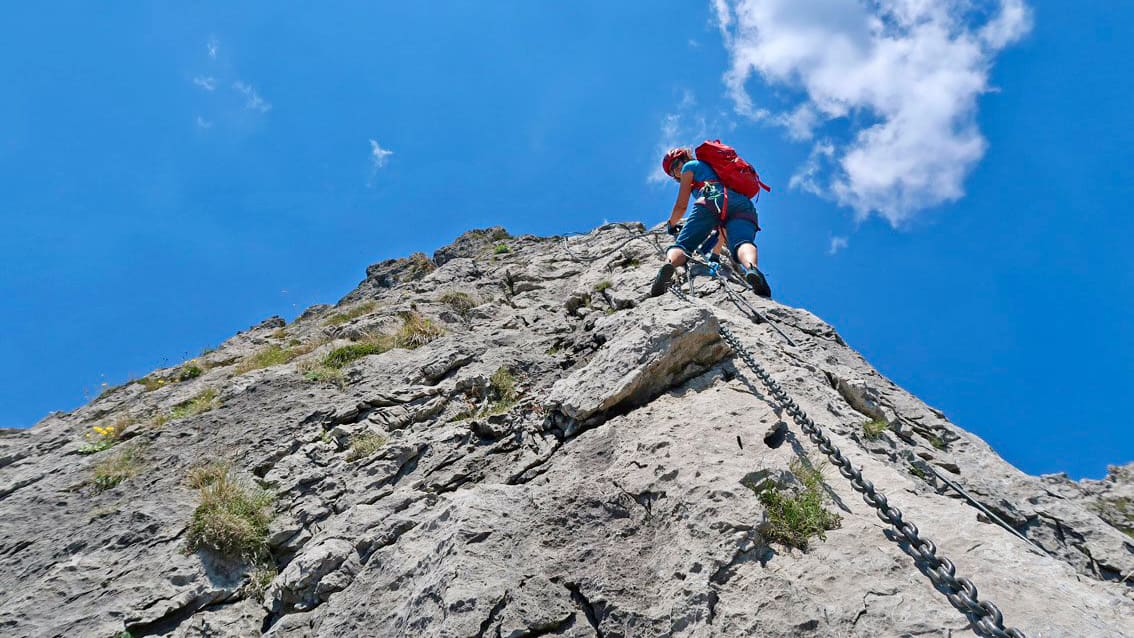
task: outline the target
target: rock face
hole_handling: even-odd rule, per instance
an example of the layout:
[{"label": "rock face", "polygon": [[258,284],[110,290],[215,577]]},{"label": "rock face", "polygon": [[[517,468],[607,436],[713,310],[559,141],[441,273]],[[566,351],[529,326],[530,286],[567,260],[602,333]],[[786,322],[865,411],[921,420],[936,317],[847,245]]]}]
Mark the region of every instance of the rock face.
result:
[{"label": "rock face", "polygon": [[[501,229],[471,231],[429,259],[422,255],[377,264],[340,304],[311,308],[292,324],[270,319],[190,362],[107,392],[71,414],[54,413],[28,431],[0,431],[0,634],[7,636],[420,636],[461,637],[954,636],[975,634],[973,627],[924,576],[909,553],[719,337],[725,324],[853,462],[1005,615],[1005,623],[1033,637],[1134,637],[1134,542],[1131,518],[1134,466],[1117,468],[1102,482],[1027,476],[999,458],[988,446],[877,373],[827,325],[806,311],[745,295],[745,301],[775,324],[759,323],[714,280],[695,276],[693,301],[646,297],[657,261],[657,240],[638,225],[609,225],[573,238],[510,237]],[[261,553],[233,556],[190,541],[209,461],[228,468],[232,481],[265,489],[274,499]],[[800,460],[825,471],[822,499],[842,524],[801,549],[768,540],[768,508],[750,486],[769,477],[790,477]],[[788,425],[785,443],[772,449],[761,440],[770,427]],[[1026,539],[1016,537],[950,487],[950,482]]]}]

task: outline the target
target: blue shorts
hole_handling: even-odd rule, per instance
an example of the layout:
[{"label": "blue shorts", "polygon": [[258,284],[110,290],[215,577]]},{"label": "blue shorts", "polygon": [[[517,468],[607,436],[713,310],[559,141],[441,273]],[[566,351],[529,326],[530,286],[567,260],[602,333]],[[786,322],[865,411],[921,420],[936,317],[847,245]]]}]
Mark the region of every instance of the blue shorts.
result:
[{"label": "blue shorts", "polygon": [[[716,203],[721,199],[710,192],[708,197],[703,196],[694,203],[693,209],[673,244],[669,248],[679,248],[688,255],[693,255],[696,250],[720,223],[720,218]],[[728,196],[727,219],[724,225],[731,253],[735,256],[738,248],[745,243],[754,244],[755,235],[758,230],[758,217],[752,201],[739,193],[730,190]]]}]

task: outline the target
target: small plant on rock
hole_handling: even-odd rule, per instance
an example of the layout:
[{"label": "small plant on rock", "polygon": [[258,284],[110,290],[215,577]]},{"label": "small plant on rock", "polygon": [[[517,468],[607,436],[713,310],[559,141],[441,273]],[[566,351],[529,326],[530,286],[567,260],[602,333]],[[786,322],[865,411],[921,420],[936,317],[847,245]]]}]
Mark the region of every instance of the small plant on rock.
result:
[{"label": "small plant on rock", "polygon": [[391,349],[392,345],[389,338],[380,338],[382,337],[337,348],[328,353],[322,360],[322,367],[337,370],[356,360],[366,356],[383,353]]},{"label": "small plant on rock", "polygon": [[191,362],[181,368],[177,376],[177,380],[180,382],[184,382],[201,376],[205,370],[200,366]]},{"label": "small plant on rock", "polygon": [[85,434],[86,443],[81,446],[78,451],[81,454],[93,454],[110,448],[118,443],[126,428],[133,423],[133,419],[129,417],[121,417],[112,424],[105,426],[94,426]]},{"label": "small plant on rock", "polygon": [[301,353],[295,349],[282,347],[278,345],[270,345],[247,357],[238,364],[235,370],[236,374],[243,374],[253,370],[284,364],[289,362]]},{"label": "small plant on rock", "polygon": [[600,293],[611,288],[613,284],[610,280],[603,280],[598,282],[594,286],[594,290]]},{"label": "small plant on rock", "polygon": [[149,422],[148,426],[154,428],[160,428],[170,421],[171,418],[168,412],[159,410],[154,413]]},{"label": "small plant on rock", "polygon": [[498,243],[493,250],[494,254],[502,254],[509,253],[510,249],[507,244],[503,243]]},{"label": "small plant on rock", "polygon": [[409,349],[414,349],[430,342],[444,334],[444,330],[435,324],[430,319],[423,316],[418,311],[410,311],[401,313],[403,324],[395,336],[395,341],[398,346]]},{"label": "small plant on rock", "polygon": [[823,478],[820,471],[807,465],[799,458],[790,464],[790,469],[803,486],[796,494],[786,490],[773,481],[768,481],[758,486],[751,486],[766,509],[767,520],[761,530],[768,542],[777,542],[806,551],[810,538],[815,537],[826,540],[825,532],[841,527],[841,517],[823,507]]},{"label": "small plant on rock", "polygon": [[124,445],[122,449],[95,465],[92,484],[96,493],[111,489],[135,475],[140,468],[141,464],[140,454],[137,445]]},{"label": "small plant on rock", "polygon": [[519,398],[519,394],[516,388],[516,379],[508,368],[501,366],[489,379],[489,391],[492,402],[483,412],[483,416],[489,416],[506,413],[516,404]]},{"label": "small plant on rock", "polygon": [[169,380],[153,376],[146,376],[134,382],[143,386],[146,392],[151,392],[159,389],[171,383]]},{"label": "small plant on rock", "polygon": [[347,462],[353,462],[368,457],[380,449],[385,445],[387,438],[382,434],[371,432],[367,432],[352,437],[350,447],[346,456]]},{"label": "small plant on rock", "polygon": [[448,305],[462,317],[467,317],[470,310],[477,305],[475,299],[467,293],[458,291],[444,293],[438,300]]},{"label": "small plant on rock", "polygon": [[244,586],[244,590],[250,597],[259,602],[263,602],[264,596],[268,588],[279,572],[275,564],[265,559],[257,563],[248,575],[248,581]]},{"label": "small plant on rock", "polygon": [[879,438],[883,432],[889,428],[889,422],[884,419],[875,419],[865,423],[862,426],[865,437],[870,440],[875,440]]},{"label": "small plant on rock", "polygon": [[168,416],[172,419],[181,419],[197,415],[217,407],[217,389],[210,388],[203,391],[192,398],[175,405],[170,411]]},{"label": "small plant on rock", "polygon": [[367,301],[351,308],[331,315],[323,323],[329,326],[340,325],[372,312],[376,304],[372,301]]},{"label": "small plant on rock", "polygon": [[192,515],[187,532],[187,547],[191,551],[203,548],[211,549],[226,557],[243,559],[261,563],[268,555],[268,527],[273,517],[273,496],[265,491],[247,485],[226,473],[199,489],[200,502]]},{"label": "small plant on rock", "polygon": [[346,386],[346,379],[344,374],[341,369],[324,365],[322,360],[318,361],[305,361],[301,363],[299,368],[305,379],[312,382],[323,383],[329,383],[343,390]]},{"label": "small plant on rock", "polygon": [[185,481],[188,486],[195,489],[201,489],[227,477],[231,468],[228,462],[224,461],[213,461],[206,464],[193,466],[187,472]]},{"label": "small plant on rock", "polygon": [[416,281],[436,270],[437,266],[425,254],[418,252],[411,255],[405,259],[406,269],[399,279],[403,281]]}]

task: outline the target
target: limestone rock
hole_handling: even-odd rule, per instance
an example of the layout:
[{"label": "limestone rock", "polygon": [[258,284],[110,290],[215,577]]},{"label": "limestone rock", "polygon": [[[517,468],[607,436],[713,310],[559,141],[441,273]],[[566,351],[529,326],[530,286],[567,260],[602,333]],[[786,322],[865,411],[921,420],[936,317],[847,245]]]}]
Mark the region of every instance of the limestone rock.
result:
[{"label": "limestone rock", "polygon": [[[647,297],[663,239],[637,224],[608,224],[580,237],[512,237],[500,228],[471,231],[434,253],[371,265],[363,282],[334,307],[314,306],[289,325],[275,318],[238,334],[194,361],[202,373],[181,378],[179,366],[151,373],[165,384],[124,384],[71,413],[52,413],[29,431],[0,430],[0,635],[9,636],[352,636],[523,636],[622,637],[973,636],[973,626],[920,571],[911,555],[718,335],[724,324],[846,455],[1003,614],[1031,638],[1134,636],[1134,544],[1131,515],[1134,465],[1115,466],[1103,482],[1027,476],[1002,460],[989,446],[878,373],[829,326],[805,310],[746,296],[774,325],[760,322],[697,269],[691,301]],[[270,493],[273,517],[250,552],[231,556],[185,547],[203,476],[222,466],[242,485]],[[756,492],[773,483],[799,494],[807,466],[822,470],[821,500],[842,522],[802,550],[769,539],[771,510]],[[94,425],[125,424],[122,442],[88,455]],[[786,422],[783,445],[765,446],[765,433]],[[340,369],[326,366],[328,353],[347,346]],[[884,418],[888,429],[866,437],[863,424]],[[111,458],[129,466],[119,478],[107,479]]]}]

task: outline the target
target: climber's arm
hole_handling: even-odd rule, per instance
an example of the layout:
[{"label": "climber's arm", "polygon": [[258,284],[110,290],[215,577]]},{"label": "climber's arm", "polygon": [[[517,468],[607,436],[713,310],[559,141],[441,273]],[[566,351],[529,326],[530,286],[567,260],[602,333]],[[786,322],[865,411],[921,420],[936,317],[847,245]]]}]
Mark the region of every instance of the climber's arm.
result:
[{"label": "climber's arm", "polygon": [[677,223],[684,214],[688,206],[689,199],[692,189],[693,175],[692,170],[682,172],[678,196],[667,224],[671,226]]}]

